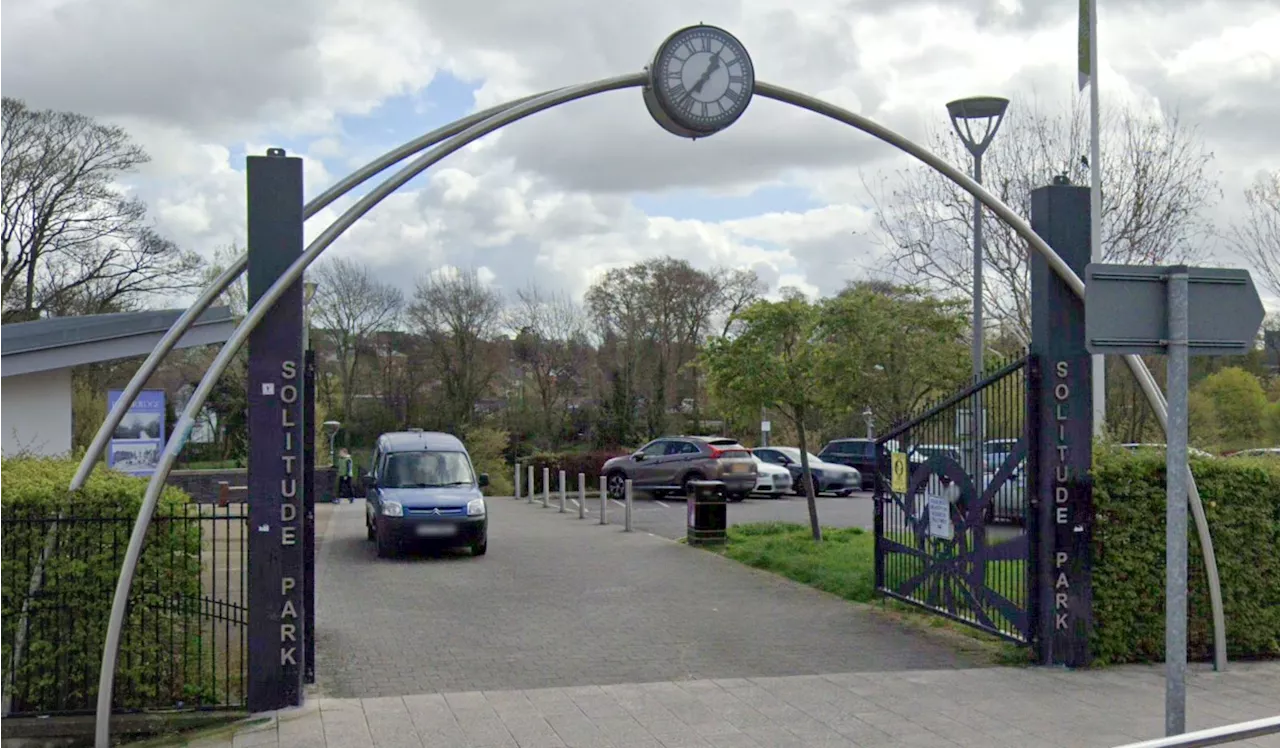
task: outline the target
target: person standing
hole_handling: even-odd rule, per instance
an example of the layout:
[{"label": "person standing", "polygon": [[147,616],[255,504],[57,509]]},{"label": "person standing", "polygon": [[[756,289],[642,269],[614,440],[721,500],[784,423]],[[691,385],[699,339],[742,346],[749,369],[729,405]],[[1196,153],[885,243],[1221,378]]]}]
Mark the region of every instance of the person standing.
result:
[{"label": "person standing", "polygon": [[354,476],[354,468],[353,459],[346,448],[341,448],[339,452],[337,462],[338,490],[333,503],[339,503],[342,498],[347,498],[350,502],[354,502],[353,480]]}]

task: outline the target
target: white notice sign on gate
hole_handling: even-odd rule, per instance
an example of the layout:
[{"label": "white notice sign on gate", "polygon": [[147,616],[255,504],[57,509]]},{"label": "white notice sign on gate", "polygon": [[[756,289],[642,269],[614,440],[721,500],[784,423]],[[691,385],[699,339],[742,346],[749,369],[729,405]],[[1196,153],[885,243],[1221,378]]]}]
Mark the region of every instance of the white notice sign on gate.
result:
[{"label": "white notice sign on gate", "polygon": [[950,503],[944,496],[934,494],[927,496],[927,507],[929,522],[929,537],[940,538],[950,540],[954,538],[954,529],[950,514]]}]

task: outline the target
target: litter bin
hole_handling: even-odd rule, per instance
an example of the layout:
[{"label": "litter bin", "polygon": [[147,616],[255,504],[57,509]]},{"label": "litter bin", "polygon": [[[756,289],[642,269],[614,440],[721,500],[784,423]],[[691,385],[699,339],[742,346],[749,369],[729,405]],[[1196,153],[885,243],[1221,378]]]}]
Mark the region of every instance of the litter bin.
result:
[{"label": "litter bin", "polygon": [[694,489],[693,496],[688,498],[688,517],[687,542],[691,547],[726,543],[727,515],[727,503],[724,483],[719,481],[694,481],[690,483]]}]

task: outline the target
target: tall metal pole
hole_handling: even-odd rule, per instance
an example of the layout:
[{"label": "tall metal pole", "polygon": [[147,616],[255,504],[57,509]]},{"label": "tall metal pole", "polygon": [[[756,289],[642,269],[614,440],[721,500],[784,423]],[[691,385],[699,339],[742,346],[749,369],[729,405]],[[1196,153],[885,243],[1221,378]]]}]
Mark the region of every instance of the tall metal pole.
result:
[{"label": "tall metal pole", "polygon": [[[1103,261],[1101,230],[1102,219],[1100,139],[1100,108],[1097,21],[1097,0],[1090,0],[1088,4],[1089,72],[1090,100],[1090,157],[1091,180],[1090,199],[1091,221],[1091,262],[1098,263]],[[1106,396],[1105,355],[1097,355],[1092,358],[1093,420],[1095,439],[1105,434]]]},{"label": "tall metal pole", "polygon": [[1188,503],[1187,487],[1188,465],[1188,304],[1188,272],[1186,266],[1172,269],[1167,281],[1168,341],[1167,375],[1168,383],[1168,419],[1166,457],[1166,627],[1165,638],[1166,712],[1165,719],[1166,737],[1181,734],[1185,731],[1187,641],[1187,563]]},{"label": "tall metal pole", "polygon": [[[973,203],[973,324],[971,354],[972,374],[975,382],[980,381],[984,368],[983,360],[984,352],[983,327],[983,270],[984,264],[983,249],[982,202],[975,197]],[[982,151],[977,151],[973,154],[974,162],[974,181],[981,186],[982,180]],[[975,415],[975,423],[980,421]]]},{"label": "tall metal pole", "polygon": [[760,412],[761,430],[761,446],[765,447],[769,447],[769,437],[770,431],[763,428],[764,424],[768,419],[766,406],[761,406]]}]

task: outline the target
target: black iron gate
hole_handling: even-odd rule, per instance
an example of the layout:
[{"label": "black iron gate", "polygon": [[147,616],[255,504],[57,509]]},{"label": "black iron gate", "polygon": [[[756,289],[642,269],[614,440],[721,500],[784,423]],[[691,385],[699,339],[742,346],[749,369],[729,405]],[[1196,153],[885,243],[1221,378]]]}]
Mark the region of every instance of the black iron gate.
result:
[{"label": "black iron gate", "polygon": [[1033,421],[1028,415],[1034,377],[1029,357],[1023,356],[878,438],[875,515],[876,587],[883,594],[1020,643],[1030,643],[1034,633],[1032,551],[1034,470]]},{"label": "black iron gate", "polygon": [[[129,601],[119,655],[113,706],[116,713],[155,710],[244,708],[247,659],[246,559],[247,513],[244,505],[189,504],[160,506],[150,526]],[[89,713],[96,702],[103,639],[117,576],[136,516],[134,508],[77,506],[58,515],[37,507],[6,506],[2,523],[4,581],[2,607],[4,676],[9,717]]]}]

